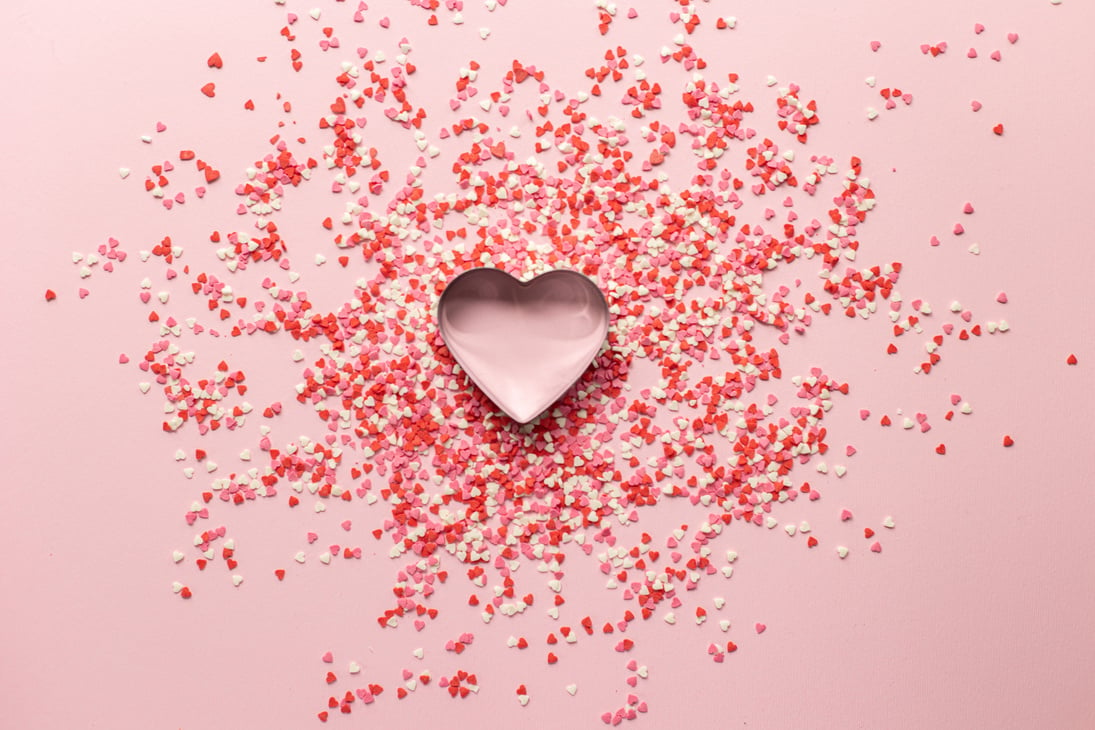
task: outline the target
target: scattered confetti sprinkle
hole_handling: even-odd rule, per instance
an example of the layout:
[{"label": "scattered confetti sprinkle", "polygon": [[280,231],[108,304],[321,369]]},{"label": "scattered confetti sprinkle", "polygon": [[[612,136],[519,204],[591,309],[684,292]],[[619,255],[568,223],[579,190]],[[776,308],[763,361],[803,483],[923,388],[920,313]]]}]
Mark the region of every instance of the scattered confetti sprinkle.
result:
[{"label": "scattered confetti sprinkle", "polygon": [[[166,210],[202,208],[208,237],[199,244],[166,230],[140,254],[132,301],[150,335],[146,351],[117,359],[140,370],[139,392],[162,398],[164,434],[232,432],[253,440],[226,451],[176,450],[176,467],[197,487],[179,517],[195,531],[192,552],[172,551],[173,571],[225,564],[225,579],[244,592],[270,579],[245,581],[227,516],[269,499],[337,528],[302,528],[273,571],[279,590],[291,590],[294,570],[337,571],[379,553],[394,563],[376,627],[417,636],[439,616],[430,597],[466,576],[467,605],[488,628],[541,606],[557,624],[546,637],[509,635],[513,656],[567,671],[567,646],[600,632],[627,658],[641,651],[626,631],[637,620],[708,633],[690,647],[720,665],[739,649],[730,619],[708,622],[708,607],[687,604],[700,582],[731,579],[738,553],[716,545],[728,530],[768,528],[810,548],[829,544],[853,510],[828,511],[826,523],[776,518],[783,503],[815,500],[849,469],[832,461],[829,409],[854,408],[865,423],[873,410],[848,403],[852,385],[819,366],[784,372],[786,348],[823,318],[889,319],[877,347],[898,361],[919,350],[908,377],[928,377],[953,345],[1010,329],[1006,321],[984,322],[958,303],[937,330],[930,301],[904,297],[898,288],[903,268],[862,235],[877,202],[867,160],[816,149],[819,104],[810,92],[752,70],[766,88],[757,102],[742,97],[738,73],[712,69],[689,37],[710,22],[694,4],[679,3],[666,13],[675,38],[646,61],[632,48],[605,42],[573,89],[525,58],[491,76],[474,59],[446,73],[449,97],[438,107],[424,102],[411,39],[381,32],[399,24],[373,15],[369,31],[391,39],[393,53],[361,47],[335,66],[322,107],[309,108],[278,93],[279,133],[256,139],[252,166],[236,171],[197,143],[148,161],[141,196]],[[524,279],[558,267],[581,271],[600,285],[614,316],[606,344],[576,386],[541,417],[524,427],[511,422],[467,378],[439,336],[433,314],[445,283],[464,270],[492,266]],[[403,669],[386,685],[367,682],[372,660],[318,671],[329,691],[319,721],[378,702],[402,700],[431,683],[431,674]],[[250,339],[274,342],[299,379],[290,391],[259,400],[244,364],[210,355],[212,342]],[[618,613],[562,623],[581,597],[565,591],[563,563],[575,552],[593,560],[620,601]],[[307,50],[296,38],[310,28],[322,53],[339,48],[339,21],[315,8],[283,16],[284,72],[300,73]],[[310,249],[278,224],[300,189],[329,191],[330,208],[306,224],[319,243]],[[665,535],[622,531],[670,500],[694,508],[694,519]],[[648,669],[629,658],[624,703],[599,715],[613,726],[649,710],[638,689]],[[72,258],[81,281],[121,266],[127,253],[115,239]],[[470,666],[439,676],[433,685],[456,700],[479,693],[479,680]],[[353,273],[332,306],[303,288],[315,271]],[[414,2],[426,27],[463,24],[462,3]],[[925,439],[932,426],[927,409],[895,412],[894,438]],[[917,114],[911,87],[902,83],[870,94],[883,111]],[[474,659],[481,638],[467,631],[429,645],[454,660]],[[316,432],[287,440],[275,429],[293,403],[307,409]],[[616,5],[598,0],[587,19],[602,37],[619,33]],[[927,242],[946,254],[939,236],[967,234],[951,206]],[[521,563],[535,564],[544,577],[538,589],[519,588],[514,574]],[[817,284],[775,283],[794,264],[817,272]],[[211,261],[198,264],[177,241],[207,246]],[[946,41],[919,45],[927,57],[945,55]],[[718,16],[715,29],[735,29],[738,19]],[[525,707],[532,694],[520,683],[514,694]],[[488,26],[466,31],[494,44]],[[176,580],[172,591],[188,600],[192,589]],[[954,395],[951,406],[968,415],[973,408]],[[486,0],[487,13],[505,7],[505,0]],[[346,16],[363,24],[366,5]],[[354,501],[379,510],[349,513]],[[215,99],[216,84],[208,81],[200,92]],[[578,684],[554,684],[576,697]],[[224,68],[214,51],[206,67]]]}]

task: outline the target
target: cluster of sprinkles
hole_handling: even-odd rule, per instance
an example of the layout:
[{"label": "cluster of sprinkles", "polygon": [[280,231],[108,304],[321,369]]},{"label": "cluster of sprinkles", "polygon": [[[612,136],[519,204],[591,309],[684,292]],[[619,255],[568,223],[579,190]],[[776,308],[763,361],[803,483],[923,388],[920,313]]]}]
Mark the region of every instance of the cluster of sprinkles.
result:
[{"label": "cluster of sprinkles", "polygon": [[[616,652],[630,654],[637,644],[626,632],[635,621],[706,624],[726,605],[722,597],[705,606],[687,596],[704,580],[731,578],[737,556],[722,537],[736,522],[774,530],[844,559],[856,551],[803,522],[784,524],[777,518],[780,503],[823,498],[819,477],[845,475],[847,466],[821,461],[832,449],[825,415],[848,396],[852,386],[820,368],[784,374],[780,352],[821,317],[890,317],[893,333],[884,351],[895,356],[914,336],[920,377],[941,367],[943,348],[1008,331],[1006,319],[976,320],[973,307],[952,301],[940,318],[922,298],[906,302],[899,289],[900,261],[861,262],[861,232],[876,203],[863,161],[807,151],[820,104],[789,83],[761,107],[739,97],[739,75],[712,69],[689,39],[703,23],[719,32],[736,28],[736,18],[706,19],[695,3],[671,2],[669,36],[653,63],[619,44],[595,52],[580,89],[555,85],[548,69],[520,59],[492,77],[474,59],[453,73],[453,95],[438,119],[416,100],[414,42],[401,36],[392,59],[379,49],[342,52],[334,21],[310,10],[322,53],[336,53],[328,103],[298,118],[315,136],[265,138],[270,147],[245,171],[220,171],[188,147],[148,167],[143,189],[170,211],[189,199],[172,185],[188,175],[194,198],[221,191],[223,222],[208,231],[220,269],[193,270],[169,234],[140,253],[138,299],[154,335],[141,357],[118,356],[140,371],[139,390],[164,397],[164,432],[248,431],[248,417],[260,421],[237,469],[223,472],[204,449],[174,452],[185,476],[202,484],[182,516],[195,532],[191,551],[174,550],[172,561],[204,571],[220,561],[236,587],[245,582],[230,527],[232,511],[260,500],[279,500],[291,509],[340,514],[337,536],[302,530],[304,545],[269,579],[288,582],[295,564],[362,560],[367,542],[382,544],[395,565],[390,599],[374,616],[381,628],[424,632],[439,613],[429,599],[459,574],[470,588],[467,600],[487,626],[537,608],[561,624],[542,638],[466,632],[439,641],[440,650],[462,657],[481,641],[501,641],[552,666],[585,636],[614,635]],[[466,378],[439,336],[433,315],[440,292],[457,273],[479,266],[497,267],[523,279],[556,268],[572,268],[593,278],[606,294],[613,320],[608,341],[574,389],[537,421],[521,428],[510,421]],[[226,359],[208,366],[200,350],[205,340],[271,336],[286,342],[301,380],[285,397],[314,415],[318,435],[279,441],[274,431],[283,403],[249,404],[247,373]],[[277,224],[302,185],[330,186],[332,213],[314,224],[326,239],[311,263],[321,267],[331,253],[347,274],[344,302],[326,311],[312,302]],[[351,661],[321,673],[330,693],[315,715],[322,723],[380,701],[400,700],[431,686],[465,700],[481,689],[472,667],[436,677],[423,668],[363,681],[361,664]],[[571,545],[595,561],[621,603],[614,615],[565,617],[564,562]],[[666,500],[686,500],[696,517],[662,537],[644,533],[630,545],[619,533]],[[628,656],[623,703],[602,713],[603,723],[615,726],[649,711],[639,689],[649,669]],[[92,251],[72,254],[81,281],[125,263],[128,254],[113,237]],[[389,124],[414,151],[408,169],[391,168],[365,129]],[[722,664],[746,641],[721,617],[695,648]],[[409,0],[423,11],[422,27],[464,23],[462,0]],[[925,434],[932,430],[931,414],[859,410],[860,419]],[[343,10],[344,38],[366,23],[372,35],[390,30],[391,20],[351,1]],[[294,74],[304,67],[302,16],[289,12],[279,34],[292,46],[282,59]],[[804,260],[817,271],[819,286],[765,284],[768,274]],[[595,18],[601,37],[639,12],[597,0]],[[880,553],[892,516],[863,527],[863,553]],[[514,574],[522,563],[536,564],[547,592],[518,588]],[[912,93],[892,85],[878,90],[886,110],[913,104]],[[185,281],[194,298],[181,305],[151,281]],[[251,267],[264,272],[258,289],[238,292],[232,277]],[[362,530],[358,504],[385,506],[386,517]],[[938,416],[971,415],[970,403],[954,393]],[[226,50],[204,61],[212,76],[236,59]],[[179,576],[172,589],[184,600],[199,593]],[[947,54],[946,41],[919,48],[933,59]],[[198,89],[209,100],[219,96],[215,79]],[[1000,312],[1009,299],[1003,290],[986,307]],[[849,508],[830,515],[836,524],[854,520]],[[516,700],[526,706],[532,693],[517,682]],[[964,235],[967,224],[956,220],[948,240]],[[965,221],[975,210],[968,201],[957,209]]]}]

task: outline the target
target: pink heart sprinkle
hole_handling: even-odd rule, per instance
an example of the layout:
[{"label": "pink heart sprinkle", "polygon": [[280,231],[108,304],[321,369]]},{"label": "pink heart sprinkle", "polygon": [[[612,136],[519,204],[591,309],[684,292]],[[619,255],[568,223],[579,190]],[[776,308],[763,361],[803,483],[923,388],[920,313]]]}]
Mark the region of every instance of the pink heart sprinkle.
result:
[{"label": "pink heart sprinkle", "polygon": [[880,49],[881,45],[882,44],[878,41],[871,41],[870,46],[872,51],[876,52]]},{"label": "pink heart sprinkle", "polygon": [[321,658],[324,663],[333,663],[333,656],[331,651],[326,651]]},{"label": "pink heart sprinkle", "polygon": [[975,112],[980,110],[982,107],[982,103],[976,100],[972,100],[971,103],[972,110]]},{"label": "pink heart sprinkle", "polygon": [[1018,41],[1019,37],[1017,33],[1012,32],[1007,34],[1007,38],[1010,44],[1014,44]]},{"label": "pink heart sprinkle", "polygon": [[974,27],[974,30],[976,34],[980,34],[985,31],[985,27],[984,25],[980,23],[976,23]]},{"label": "pink heart sprinkle", "polygon": [[1000,61],[1002,57],[1000,51],[996,50],[997,51],[993,51],[990,55],[990,58],[995,61]]},{"label": "pink heart sprinkle", "polygon": [[847,521],[853,519],[853,514],[850,510],[846,509],[842,509],[840,516],[841,521]]},{"label": "pink heart sprinkle", "polygon": [[755,624],[755,630],[757,634],[762,634],[767,628],[765,624],[759,622]]}]

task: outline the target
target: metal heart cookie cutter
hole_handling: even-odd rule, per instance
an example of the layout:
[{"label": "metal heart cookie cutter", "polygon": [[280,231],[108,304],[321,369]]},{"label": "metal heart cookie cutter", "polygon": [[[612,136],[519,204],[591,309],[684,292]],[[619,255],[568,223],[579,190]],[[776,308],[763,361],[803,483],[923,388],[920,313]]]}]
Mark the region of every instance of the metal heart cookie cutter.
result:
[{"label": "metal heart cookie cutter", "polygon": [[608,305],[602,292],[590,278],[571,270],[555,269],[523,282],[496,268],[477,268],[462,273],[449,282],[438,301],[437,318],[442,339],[458,363],[481,390],[512,419],[521,425],[532,421],[565,394],[582,375],[605,342],[609,325]]}]

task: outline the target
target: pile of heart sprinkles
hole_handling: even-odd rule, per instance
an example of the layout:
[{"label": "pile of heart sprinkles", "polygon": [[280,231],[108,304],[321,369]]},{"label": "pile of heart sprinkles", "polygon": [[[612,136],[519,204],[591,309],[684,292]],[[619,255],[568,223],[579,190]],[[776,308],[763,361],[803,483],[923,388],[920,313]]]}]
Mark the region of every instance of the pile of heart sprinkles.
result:
[{"label": "pile of heart sprinkles", "polygon": [[[163,396],[165,433],[254,430],[255,442],[228,474],[209,457],[215,448],[175,451],[187,477],[203,484],[183,517],[196,531],[191,552],[174,551],[174,561],[200,571],[224,561],[234,584],[246,588],[230,526],[233,511],[259,500],[279,500],[290,509],[344,514],[337,539],[302,528],[308,545],[266,579],[284,581],[296,563],[363,560],[380,545],[393,562],[392,594],[374,616],[382,629],[423,632],[437,615],[430,596],[466,576],[469,602],[489,627],[536,607],[559,620],[564,603],[576,618],[545,637],[508,636],[509,647],[542,647],[535,661],[559,662],[558,646],[596,634],[619,634],[618,653],[635,650],[626,630],[634,621],[705,623],[726,601],[689,606],[688,594],[704,580],[727,580],[737,555],[720,536],[738,522],[799,536],[805,548],[880,554],[888,516],[865,528],[863,546],[829,544],[806,523],[784,525],[776,518],[782,502],[820,499],[825,474],[845,475],[846,466],[822,461],[831,447],[825,417],[851,390],[835,373],[784,373],[780,353],[820,317],[891,318],[890,354],[914,336],[927,337],[916,373],[927,375],[940,366],[943,346],[1009,330],[1005,320],[975,321],[972,309],[953,301],[948,322],[933,324],[931,303],[901,297],[899,262],[856,263],[875,198],[864,161],[809,152],[809,129],[820,122],[819,104],[791,83],[757,104],[741,98],[738,75],[712,68],[689,39],[701,25],[731,33],[737,19],[704,17],[696,4],[671,5],[668,43],[653,60],[606,40],[577,90],[553,85],[549,69],[521,60],[491,76],[475,60],[453,72],[453,94],[439,113],[416,97],[414,44],[403,36],[390,59],[382,50],[344,49],[339,36],[392,39],[392,21],[361,3],[338,3],[337,12],[289,13],[279,33],[289,44],[287,74],[318,63],[332,68],[329,107],[291,110],[303,136],[256,134],[256,163],[247,171],[219,170],[188,147],[150,168],[143,189],[166,209],[188,204],[187,194],[169,192],[176,166],[192,165],[202,177],[192,196],[221,206],[209,214],[211,265],[201,270],[170,233],[139,254],[138,299],[155,334],[137,363],[141,392]],[[434,311],[444,285],[462,271],[493,266],[523,279],[560,267],[581,271],[600,285],[613,318],[606,345],[572,391],[534,423],[519,427],[502,414],[464,375],[438,334]],[[327,694],[319,721],[433,685],[460,699],[480,690],[473,670],[433,678],[425,669],[359,682],[362,667],[352,660],[344,669],[324,668]],[[247,402],[248,376],[240,366],[202,357],[203,340],[276,336],[299,367],[300,383],[280,401],[255,406]],[[595,562],[620,603],[612,616],[589,616],[563,587],[565,551],[575,547]],[[292,214],[294,189],[307,185],[331,187],[331,214],[315,223],[314,242],[284,240],[276,221]],[[300,251],[317,267],[332,259],[347,272],[344,302],[331,312],[312,305]],[[629,529],[665,500],[688,500],[695,520],[659,537]],[[637,689],[648,668],[626,657],[626,701],[601,715],[607,725],[635,718],[648,710]],[[431,25],[464,23],[462,1],[414,0],[423,17],[407,34],[426,39]],[[113,238],[96,251],[72,255],[82,281],[128,261],[122,245]],[[409,169],[392,169],[364,129],[389,124],[415,159]],[[228,64],[254,62],[221,49],[206,60],[210,81],[194,91],[196,104],[220,98],[215,76]],[[279,441],[276,421],[292,407],[314,414],[313,435]],[[599,1],[590,16],[600,35],[611,34],[613,21],[641,15]],[[930,432],[926,413],[880,415],[879,426]],[[537,565],[547,594],[518,590],[513,574],[521,562]],[[821,285],[766,285],[766,277],[795,264]],[[194,298],[182,302],[152,288],[157,277],[186,282]],[[722,663],[738,646],[724,637],[695,647]],[[485,637],[466,632],[443,645],[457,655]],[[385,517],[351,540],[371,514],[359,505],[383,504]],[[880,91],[889,109],[913,97],[892,86]],[[199,600],[199,591],[180,575],[173,588],[184,599]],[[248,268],[262,271],[260,287],[232,281]],[[973,411],[954,393],[945,419]],[[168,125],[160,123],[145,144],[160,144]],[[852,521],[851,510],[837,508],[833,520]],[[530,691],[521,683],[516,700],[528,704]]]}]

